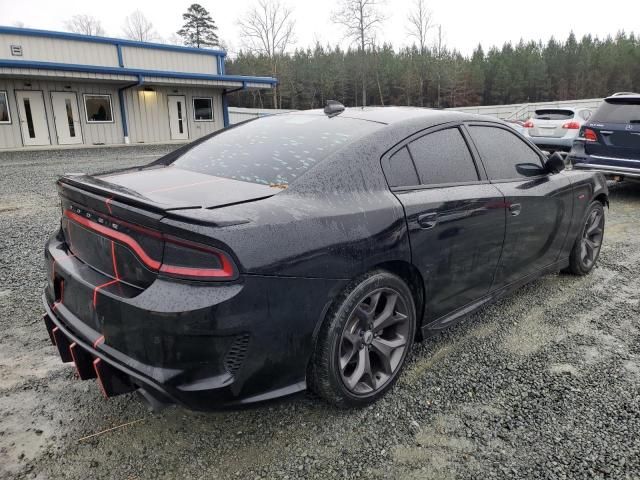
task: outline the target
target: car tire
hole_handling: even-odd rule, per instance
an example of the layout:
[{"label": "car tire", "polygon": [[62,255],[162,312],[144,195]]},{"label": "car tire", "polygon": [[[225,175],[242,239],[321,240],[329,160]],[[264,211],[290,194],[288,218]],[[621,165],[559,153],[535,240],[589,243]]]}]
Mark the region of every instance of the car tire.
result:
[{"label": "car tire", "polygon": [[416,308],[410,289],[402,279],[388,271],[376,270],[353,281],[338,297],[329,311],[319,331],[308,372],[308,385],[311,390],[330,403],[342,408],[365,406],[374,402],[391,389],[397,380],[413,344],[416,328]]},{"label": "car tire", "polygon": [[582,227],[571,251],[569,267],[565,271],[572,274],[582,276],[587,274],[592,270],[596,263],[599,256],[604,236],[605,216],[604,208],[602,203],[598,201],[593,201],[588,208]]}]

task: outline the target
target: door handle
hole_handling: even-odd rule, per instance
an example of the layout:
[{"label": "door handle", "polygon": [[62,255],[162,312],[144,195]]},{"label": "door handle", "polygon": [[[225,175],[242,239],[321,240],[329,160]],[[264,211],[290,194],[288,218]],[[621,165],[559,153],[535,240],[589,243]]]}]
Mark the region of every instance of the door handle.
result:
[{"label": "door handle", "polygon": [[521,204],[512,204],[509,206],[509,210],[512,216],[518,216],[521,212],[522,208]]},{"label": "door handle", "polygon": [[419,215],[417,220],[419,225],[421,229],[430,229],[436,226],[438,214],[436,213],[428,213]]}]

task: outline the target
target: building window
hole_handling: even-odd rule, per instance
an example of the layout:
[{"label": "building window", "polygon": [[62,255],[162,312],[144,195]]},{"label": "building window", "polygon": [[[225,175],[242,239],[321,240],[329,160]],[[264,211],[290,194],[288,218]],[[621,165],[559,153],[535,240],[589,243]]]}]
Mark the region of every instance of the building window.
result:
[{"label": "building window", "polygon": [[193,105],[194,117],[195,121],[214,121],[212,103],[212,98],[204,97],[193,97]]},{"label": "building window", "polygon": [[8,103],[7,92],[3,91],[0,91],[0,124],[10,124],[11,122],[9,107]]},{"label": "building window", "polygon": [[111,100],[111,95],[103,95],[85,94],[84,99],[87,121],[89,123],[113,123],[113,118]]}]

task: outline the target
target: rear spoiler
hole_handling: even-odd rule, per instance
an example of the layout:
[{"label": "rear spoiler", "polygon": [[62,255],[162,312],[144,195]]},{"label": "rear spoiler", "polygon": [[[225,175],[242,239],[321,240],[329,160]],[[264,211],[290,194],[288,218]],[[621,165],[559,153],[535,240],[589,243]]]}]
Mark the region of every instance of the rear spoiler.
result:
[{"label": "rear spoiler", "polygon": [[238,217],[222,211],[216,211],[204,208],[200,205],[185,203],[164,204],[150,199],[126,188],[83,173],[84,174],[68,174],[60,177],[57,182],[58,189],[60,195],[107,214],[113,214],[112,209],[118,204],[122,204],[128,210],[136,211],[158,222],[163,218],[167,218],[210,226],[219,227],[249,223],[248,219]]}]

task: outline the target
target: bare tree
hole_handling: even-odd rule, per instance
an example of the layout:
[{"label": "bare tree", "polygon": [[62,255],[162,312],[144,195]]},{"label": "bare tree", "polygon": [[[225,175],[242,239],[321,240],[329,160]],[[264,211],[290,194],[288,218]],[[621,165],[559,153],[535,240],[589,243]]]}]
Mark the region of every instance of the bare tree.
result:
[{"label": "bare tree", "polygon": [[445,46],[444,42],[442,29],[442,25],[438,25],[438,34],[436,42],[434,48],[436,55],[437,61],[436,65],[437,85],[437,108],[440,108],[441,98],[442,71],[443,56],[445,52]]},{"label": "bare tree", "polygon": [[331,17],[332,21],[343,26],[345,30],[345,36],[358,44],[361,55],[362,93],[362,106],[366,105],[366,86],[365,51],[368,46],[372,46],[375,35],[377,29],[383,21],[384,17],[380,10],[382,0],[341,0],[339,9],[333,12]]},{"label": "bare tree", "polygon": [[428,69],[426,53],[428,48],[427,41],[429,31],[434,27],[433,22],[433,16],[431,11],[427,6],[424,0],[415,0],[413,7],[407,18],[408,23],[407,30],[408,35],[417,41],[420,54],[417,59],[418,69],[418,91],[419,93],[418,102],[420,106],[424,106],[424,87]]},{"label": "bare tree", "polygon": [[99,19],[85,14],[78,14],[71,17],[71,19],[65,22],[65,27],[72,32],[87,35],[100,36],[104,36],[105,32]]},{"label": "bare tree", "polygon": [[[272,75],[277,75],[278,67],[278,59],[294,41],[294,31],[295,23],[293,19],[292,10],[278,0],[258,0],[257,5],[250,9],[238,21],[241,32],[243,46],[248,50],[254,53],[266,56],[271,62]],[[274,108],[278,108],[280,104],[278,100],[278,89],[276,85],[273,89]]]},{"label": "bare tree", "polygon": [[153,25],[140,10],[136,10],[127,17],[126,17],[125,22],[122,28],[124,34],[127,38],[138,41],[151,41],[159,38],[153,28]]},{"label": "bare tree", "polygon": [[424,54],[427,48],[427,33],[434,27],[433,22],[433,15],[431,10],[427,6],[424,0],[416,0],[413,9],[409,14],[407,19],[409,24],[407,30],[408,34],[416,39],[421,53]]}]

